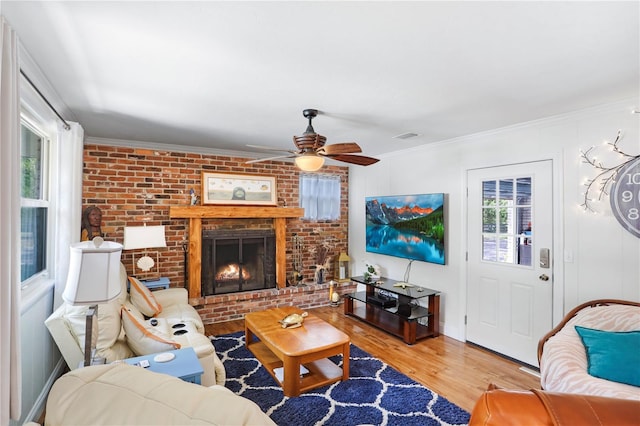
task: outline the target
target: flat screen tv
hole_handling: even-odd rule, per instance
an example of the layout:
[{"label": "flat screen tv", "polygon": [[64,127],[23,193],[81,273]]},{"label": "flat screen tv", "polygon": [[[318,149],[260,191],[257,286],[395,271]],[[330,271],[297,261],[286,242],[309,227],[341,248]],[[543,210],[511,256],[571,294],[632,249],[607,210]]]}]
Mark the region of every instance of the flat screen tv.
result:
[{"label": "flat screen tv", "polygon": [[381,254],[445,265],[445,242],[444,193],[439,193],[429,194],[389,196],[366,197],[366,251]]}]

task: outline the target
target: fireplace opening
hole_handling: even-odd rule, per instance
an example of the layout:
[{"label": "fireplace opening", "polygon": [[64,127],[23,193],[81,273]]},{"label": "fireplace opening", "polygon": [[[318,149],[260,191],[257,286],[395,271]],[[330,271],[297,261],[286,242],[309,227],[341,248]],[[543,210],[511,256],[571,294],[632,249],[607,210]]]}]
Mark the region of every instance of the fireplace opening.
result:
[{"label": "fireplace opening", "polygon": [[249,229],[245,230],[204,230],[202,237],[202,274],[201,279],[203,296],[241,292],[276,287],[275,264],[275,236],[273,230],[262,230]]}]

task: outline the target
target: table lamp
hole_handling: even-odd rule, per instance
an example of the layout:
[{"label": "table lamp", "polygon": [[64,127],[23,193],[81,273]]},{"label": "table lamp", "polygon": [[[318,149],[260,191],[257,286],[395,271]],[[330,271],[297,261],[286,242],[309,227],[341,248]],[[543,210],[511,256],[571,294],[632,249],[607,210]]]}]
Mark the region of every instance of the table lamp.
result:
[{"label": "table lamp", "polygon": [[129,250],[144,249],[144,255],[136,259],[135,255],[132,256],[133,270],[133,275],[140,279],[146,280],[153,279],[158,279],[160,276],[158,268],[158,251],[155,252],[155,260],[147,254],[147,249],[161,247],[166,247],[165,230],[165,226],[148,226],[132,226],[124,228],[124,250]]},{"label": "table lamp", "polygon": [[84,366],[91,365],[95,350],[98,332],[97,322],[93,318],[97,316],[99,303],[105,303],[114,299],[121,293],[120,270],[120,259],[123,245],[113,242],[106,242],[99,236],[90,241],[72,244],[70,248],[70,259],[69,270],[65,289],[62,296],[64,301],[72,305],[91,305],[86,314],[86,327],[84,355]]}]

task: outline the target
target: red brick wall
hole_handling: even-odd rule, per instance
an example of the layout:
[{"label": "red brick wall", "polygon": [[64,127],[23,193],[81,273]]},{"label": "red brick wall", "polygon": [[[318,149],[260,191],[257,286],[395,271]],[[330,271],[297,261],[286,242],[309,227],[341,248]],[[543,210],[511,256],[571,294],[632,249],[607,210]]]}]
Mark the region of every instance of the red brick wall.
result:
[{"label": "red brick wall", "polygon": [[[173,205],[189,205],[191,188],[200,196],[201,172],[208,171],[276,176],[278,204],[282,206],[298,206],[299,171],[293,164],[284,162],[269,162],[245,165],[245,158],[88,144],[84,148],[83,189],[83,209],[92,205],[98,206],[103,212],[102,230],[105,234],[105,239],[122,243],[124,226],[165,225],[167,247],[159,249],[161,275],[168,277],[174,287],[184,287],[185,255],[183,248],[187,243],[187,219],[169,219],[169,207]],[[287,221],[287,277],[291,277],[291,240],[295,233],[304,239],[304,268],[303,273],[305,280],[313,280],[312,257],[308,250],[328,238],[333,242],[332,256],[336,256],[342,251],[348,252],[348,167],[336,166],[325,166],[321,172],[340,175],[342,195],[341,218],[336,222],[293,219]],[[254,227],[269,227],[271,221],[244,219],[203,221],[203,228]],[[138,252],[125,251],[122,258],[128,272],[132,273],[132,256]],[[201,310],[211,317],[216,316],[204,305]],[[329,279],[334,271],[332,262]]]}]

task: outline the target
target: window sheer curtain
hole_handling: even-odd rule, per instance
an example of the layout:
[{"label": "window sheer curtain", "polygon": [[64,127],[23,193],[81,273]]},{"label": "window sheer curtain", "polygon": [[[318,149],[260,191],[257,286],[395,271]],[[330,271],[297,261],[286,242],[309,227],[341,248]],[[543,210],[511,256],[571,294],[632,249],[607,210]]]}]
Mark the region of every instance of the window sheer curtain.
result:
[{"label": "window sheer curtain", "polygon": [[20,216],[20,143],[19,136],[20,120],[19,97],[19,73],[17,36],[4,18],[0,16],[0,169],[0,424],[4,425],[9,424],[9,419],[19,420],[21,407],[20,304],[20,255],[19,242]]},{"label": "window sheer curtain", "polygon": [[57,162],[58,166],[57,181],[51,183],[64,190],[57,191],[55,211],[56,209],[55,258],[55,266],[54,275],[56,284],[54,301],[55,305],[54,309],[62,303],[61,297],[67,278],[69,263],[69,244],[80,241],[80,228],[82,212],[83,149],[84,131],[80,124],[73,122],[68,122],[70,129],[66,131],[61,124],[58,125],[59,145]]},{"label": "window sheer curtain", "polygon": [[304,218],[315,220],[334,220],[340,217],[340,176],[314,174],[300,174],[300,207],[304,208]]}]

